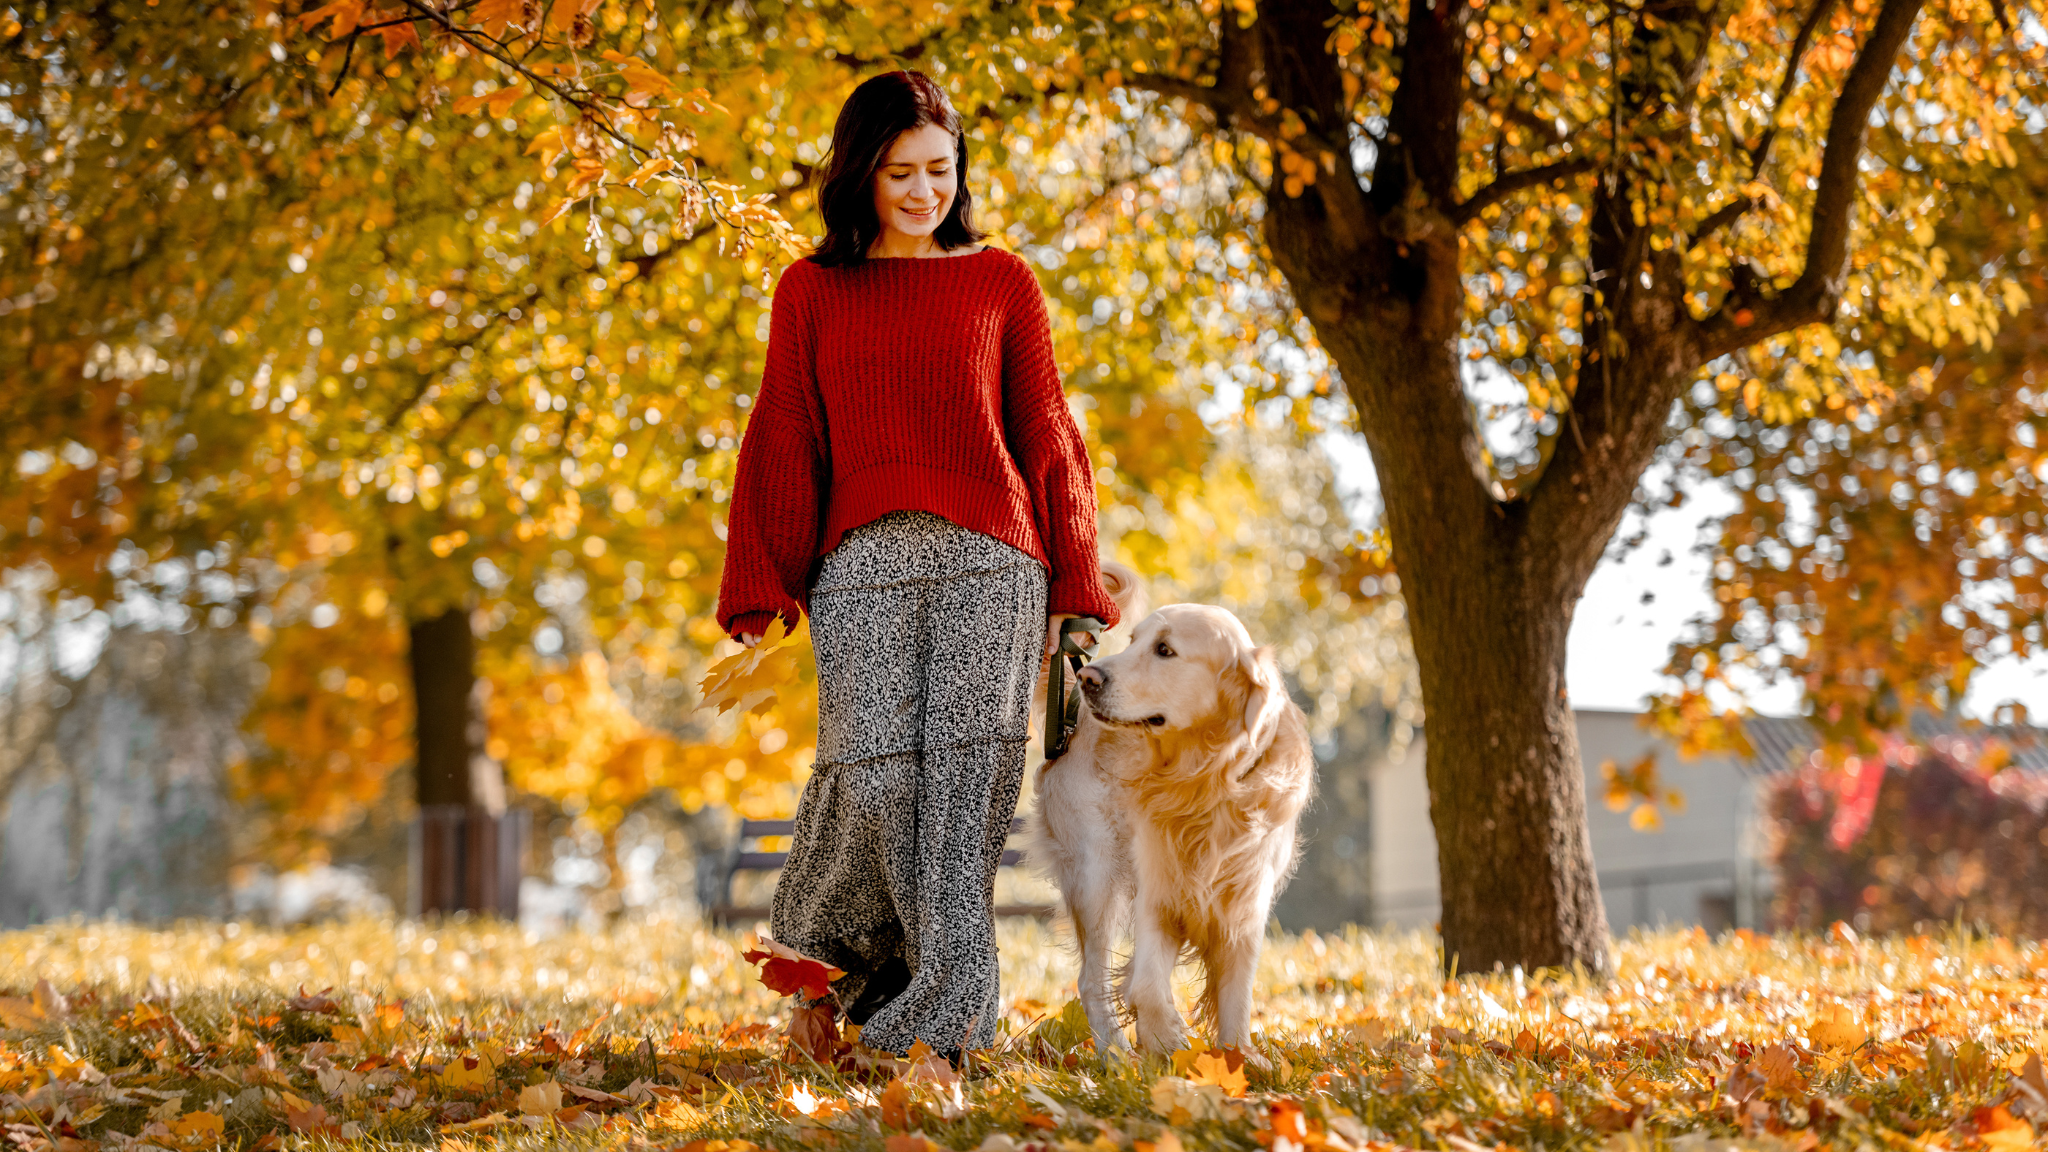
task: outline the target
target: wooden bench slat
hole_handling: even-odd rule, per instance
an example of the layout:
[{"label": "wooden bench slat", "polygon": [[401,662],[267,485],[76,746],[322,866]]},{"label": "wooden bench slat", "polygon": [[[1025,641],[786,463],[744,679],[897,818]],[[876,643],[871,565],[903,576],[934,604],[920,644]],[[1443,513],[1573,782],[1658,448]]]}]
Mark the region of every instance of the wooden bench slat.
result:
[{"label": "wooden bench slat", "polygon": [[[743,906],[722,905],[712,908],[712,915],[717,922],[729,924],[738,921],[767,920],[771,913],[770,908],[763,906]],[[1025,904],[999,904],[994,907],[994,914],[999,917],[1027,917],[1049,919],[1057,913],[1053,905]]]},{"label": "wooden bench slat", "polygon": [[[793,835],[794,819],[756,820],[743,820],[738,836],[741,840],[763,837]],[[1027,828],[1027,820],[1023,817],[1019,816],[1012,819],[1009,831],[1011,835],[1021,834]]]},{"label": "wooden bench slat", "polygon": [[[788,858],[788,852],[740,851],[734,853],[724,881],[729,898],[731,877],[742,872],[774,872],[785,868]],[[794,819],[753,820],[745,819],[741,822],[735,846],[768,837],[793,835]],[[714,923],[729,924],[740,921],[766,919],[771,911],[765,907],[718,904],[709,909]],[[1026,916],[1049,919],[1055,912],[1051,905],[997,905],[995,914],[1004,917]],[[1000,867],[1016,867],[1024,861],[1024,854],[1020,849],[1006,848],[1000,858]],[[1014,835],[1024,832],[1027,826],[1026,817],[1018,816],[1010,820],[1009,833]]]}]

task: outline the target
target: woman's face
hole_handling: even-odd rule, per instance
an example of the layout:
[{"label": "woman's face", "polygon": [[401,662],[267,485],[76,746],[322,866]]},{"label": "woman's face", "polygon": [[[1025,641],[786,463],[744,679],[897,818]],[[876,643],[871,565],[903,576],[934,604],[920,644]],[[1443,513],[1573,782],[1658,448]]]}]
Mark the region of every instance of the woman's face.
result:
[{"label": "woman's face", "polygon": [[928,239],[946,217],[957,194],[959,176],[955,164],[955,143],[952,135],[936,124],[929,124],[899,135],[882,158],[874,179],[874,204],[885,242],[892,231],[914,240]]}]

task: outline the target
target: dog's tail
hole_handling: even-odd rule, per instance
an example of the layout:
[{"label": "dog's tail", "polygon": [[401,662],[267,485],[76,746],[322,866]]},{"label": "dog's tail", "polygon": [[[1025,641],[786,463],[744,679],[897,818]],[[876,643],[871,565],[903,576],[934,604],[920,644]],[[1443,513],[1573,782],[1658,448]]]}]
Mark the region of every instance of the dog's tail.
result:
[{"label": "dog's tail", "polygon": [[1103,560],[1100,567],[1101,578],[1105,590],[1117,607],[1121,621],[1126,625],[1133,624],[1149,607],[1145,588],[1137,572],[1128,566],[1114,560]]}]

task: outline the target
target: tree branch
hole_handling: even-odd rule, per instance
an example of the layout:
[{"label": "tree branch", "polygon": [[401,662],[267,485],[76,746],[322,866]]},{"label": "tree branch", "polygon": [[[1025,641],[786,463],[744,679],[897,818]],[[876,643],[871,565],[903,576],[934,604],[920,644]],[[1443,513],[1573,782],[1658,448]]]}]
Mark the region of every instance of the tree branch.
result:
[{"label": "tree branch", "polygon": [[1382,149],[1382,156],[1400,166],[1395,170],[1375,174],[1373,200],[1384,212],[1405,200],[1408,180],[1418,181],[1438,207],[1448,209],[1456,200],[1460,136],[1458,125],[1466,85],[1464,21],[1473,8],[1453,0],[1442,0],[1426,7],[1411,6],[1408,33],[1402,45],[1401,79],[1388,114],[1390,148]]},{"label": "tree branch", "polygon": [[1778,131],[1777,118],[1795,86],[1803,57],[1820,25],[1832,11],[1838,0],[1817,0],[1798,30],[1788,56],[1784,74],[1772,103],[1772,121],[1750,151],[1752,176],[1760,173],[1766,161]]},{"label": "tree branch", "polygon": [[1754,207],[1754,199],[1746,195],[1740,195],[1707,216],[1685,241],[1688,249],[1707,239],[1723,228],[1732,224]]},{"label": "tree branch", "polygon": [[[1838,0],[1815,0],[1815,4],[1799,27],[1788,55],[1785,70],[1771,106],[1772,120],[1750,152],[1752,180],[1761,174],[1778,132],[1777,118],[1795,86],[1803,57],[1820,25],[1832,11]],[[1742,194],[1708,216],[1685,242],[1689,248],[1735,222],[1755,206],[1754,198]]]},{"label": "tree branch", "polygon": [[1589,156],[1578,156],[1529,169],[1506,173],[1480,189],[1448,213],[1453,223],[1462,224],[1476,216],[1486,208],[1498,203],[1516,192],[1554,180],[1569,177],[1593,170],[1599,163]]},{"label": "tree branch", "polygon": [[[1197,80],[1151,73],[1138,73],[1124,77],[1125,85],[1184,100],[1208,109],[1221,127],[1244,130],[1271,144],[1282,140],[1280,118],[1262,113],[1253,95],[1253,73],[1257,71],[1258,55],[1229,10],[1218,16],[1218,37],[1214,83],[1206,85]],[[1318,137],[1312,146],[1326,150],[1330,145]]]},{"label": "tree branch", "polygon": [[1812,207],[1805,265],[1798,279],[1782,293],[1766,297],[1760,284],[1738,284],[1714,315],[1700,325],[1704,359],[1711,359],[1766,337],[1833,316],[1843,287],[1861,156],[1871,111],[1881,96],[1924,0],[1884,0],[1874,27],[1849,72],[1832,113]]}]

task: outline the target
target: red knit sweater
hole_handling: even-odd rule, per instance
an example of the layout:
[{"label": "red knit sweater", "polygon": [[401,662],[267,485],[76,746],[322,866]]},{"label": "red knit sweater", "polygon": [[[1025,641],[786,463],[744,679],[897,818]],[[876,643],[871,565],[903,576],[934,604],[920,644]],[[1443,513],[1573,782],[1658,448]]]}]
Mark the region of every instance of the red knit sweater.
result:
[{"label": "red knit sweater", "polygon": [[776,287],[762,382],[740,450],[717,618],[729,634],[760,633],[776,614],[795,627],[822,557],[850,530],[896,510],[923,510],[1009,544],[1048,567],[1048,612],[1092,615],[1115,625],[1118,610],[1100,583],[1094,482],[1083,441],[1062,394],[1042,292],[1027,263],[1011,253],[988,248],[971,255],[922,259],[871,259],[856,268],[825,268],[804,259],[784,271]]}]

